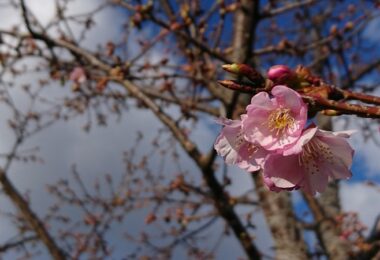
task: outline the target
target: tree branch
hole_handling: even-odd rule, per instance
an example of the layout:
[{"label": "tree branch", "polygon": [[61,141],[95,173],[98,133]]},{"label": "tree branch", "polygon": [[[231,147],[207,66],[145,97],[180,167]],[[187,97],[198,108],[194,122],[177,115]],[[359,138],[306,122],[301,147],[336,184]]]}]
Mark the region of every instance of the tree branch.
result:
[{"label": "tree branch", "polygon": [[10,249],[24,245],[29,242],[37,240],[39,238],[36,236],[29,236],[31,237],[26,237],[19,240],[13,242],[9,242],[4,244],[0,246],[0,253],[3,253],[9,250]]},{"label": "tree branch", "polygon": [[285,6],[275,9],[264,12],[261,15],[262,18],[267,18],[279,15],[292,10],[298,8],[306,6],[311,5],[317,2],[316,0],[304,0],[306,1],[294,2],[296,3],[286,4]]},{"label": "tree branch", "polygon": [[59,247],[49,233],[46,228],[35,213],[32,210],[29,205],[21,195],[16,189],[7,177],[5,172],[1,168],[0,173],[0,182],[3,186],[3,190],[5,193],[12,201],[15,204],[22,215],[37,235],[46,246],[49,252],[53,258],[57,260],[61,260],[66,259],[66,255]]},{"label": "tree branch", "polygon": [[167,126],[182,147],[194,161],[200,169],[205,180],[212,193],[215,207],[216,207],[221,215],[226,221],[232,229],[236,237],[250,259],[260,259],[260,255],[256,247],[252,243],[251,239],[245,228],[241,222],[233,207],[229,202],[229,197],[225,194],[224,190],[215,177],[213,167],[209,164],[207,159],[188,138],[177,126],[175,122],[156,104],[148,97],[135,85],[128,81],[124,80],[125,81],[117,81],[121,84],[136,98],[144,103],[157,117],[163,124]]},{"label": "tree branch", "polygon": [[322,248],[324,248],[326,253],[328,257],[339,260],[343,260],[347,259],[350,247],[347,241],[345,241],[339,238],[339,229],[332,215],[327,214],[325,210],[328,206],[325,205],[323,206],[319,203],[317,199],[310,195],[303,193],[303,196],[310,208],[317,224],[316,230],[316,234],[318,238],[321,243]]}]

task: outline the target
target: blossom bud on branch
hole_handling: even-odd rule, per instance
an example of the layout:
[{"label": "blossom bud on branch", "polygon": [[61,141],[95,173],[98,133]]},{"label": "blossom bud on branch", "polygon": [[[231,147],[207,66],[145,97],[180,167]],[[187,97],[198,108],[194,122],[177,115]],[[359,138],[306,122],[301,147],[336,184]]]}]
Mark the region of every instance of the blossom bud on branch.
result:
[{"label": "blossom bud on branch", "polygon": [[238,76],[246,77],[248,79],[252,82],[255,87],[264,87],[265,83],[265,80],[263,76],[257,71],[248,65],[246,64],[238,64],[234,63],[236,64],[230,64],[222,65],[222,68],[228,72],[229,72]]},{"label": "blossom bud on branch", "polygon": [[353,104],[346,102],[349,100],[355,100],[369,104],[380,105],[380,97],[344,90],[330,85],[322,81],[322,79],[312,74],[309,69],[303,66],[298,66],[294,71],[284,65],[275,65],[268,70],[268,78],[266,79],[255,70],[248,65],[244,64],[230,64],[223,65],[223,69],[236,75],[248,78],[252,82],[242,82],[238,80],[223,80],[218,82],[224,87],[241,92],[251,94],[256,94],[262,91],[269,92],[275,85],[284,85],[300,93],[305,102],[311,107],[313,112],[323,111],[325,115],[335,116],[343,114],[350,114],[368,118],[380,118],[380,107],[357,104]]}]

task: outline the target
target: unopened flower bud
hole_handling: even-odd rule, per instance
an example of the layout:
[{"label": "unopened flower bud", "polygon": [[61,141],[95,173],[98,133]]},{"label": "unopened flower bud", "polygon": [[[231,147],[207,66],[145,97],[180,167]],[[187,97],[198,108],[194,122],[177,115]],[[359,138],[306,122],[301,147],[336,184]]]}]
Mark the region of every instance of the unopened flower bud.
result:
[{"label": "unopened flower bud", "polygon": [[295,72],[288,67],[284,65],[274,65],[276,66],[272,66],[268,71],[268,78],[273,81],[276,85],[281,84],[285,84],[287,85],[292,83],[296,80],[296,76]]},{"label": "unopened flower bud", "polygon": [[235,81],[231,80],[221,80],[217,82],[222,86],[229,89],[237,91],[244,93],[253,93],[254,91],[254,87],[249,85],[244,85],[240,84]]},{"label": "unopened flower bud", "polygon": [[255,86],[263,86],[265,82],[264,78],[260,73],[250,66],[246,64],[239,64],[233,63],[235,64],[227,64],[222,66],[223,69],[229,72],[239,76],[243,76],[247,78],[254,83]]}]

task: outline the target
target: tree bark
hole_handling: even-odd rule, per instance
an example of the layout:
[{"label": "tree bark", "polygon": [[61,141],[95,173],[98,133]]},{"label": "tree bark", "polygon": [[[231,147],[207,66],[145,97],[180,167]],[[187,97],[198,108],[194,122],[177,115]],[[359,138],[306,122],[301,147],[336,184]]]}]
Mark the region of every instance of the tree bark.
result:
[{"label": "tree bark", "polygon": [[293,211],[293,207],[290,195],[290,193],[286,192],[275,193],[268,190],[265,186],[261,174],[254,173],[254,178],[256,189],[262,209],[266,219],[274,241],[275,258],[280,260],[299,259],[301,260],[308,259],[307,252],[307,248],[303,238],[301,229],[298,224]]}]

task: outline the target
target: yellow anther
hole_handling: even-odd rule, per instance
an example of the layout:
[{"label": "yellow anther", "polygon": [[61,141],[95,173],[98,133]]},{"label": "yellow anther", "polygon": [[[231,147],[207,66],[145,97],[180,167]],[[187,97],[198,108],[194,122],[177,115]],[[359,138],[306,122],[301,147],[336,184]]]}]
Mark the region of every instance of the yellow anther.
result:
[{"label": "yellow anther", "polygon": [[282,134],[283,132],[289,128],[293,127],[295,123],[294,119],[290,113],[290,109],[280,108],[279,108],[270,113],[270,114],[268,118],[268,128],[272,131],[276,131],[277,135],[281,133]]}]

